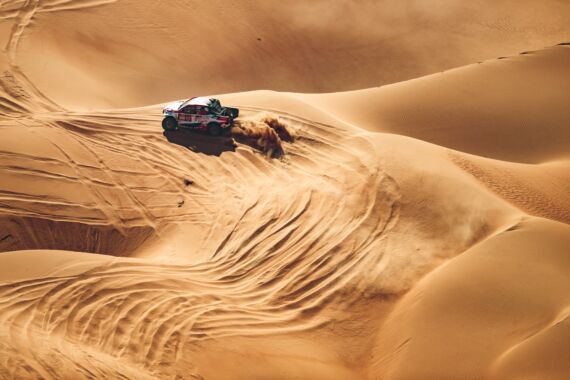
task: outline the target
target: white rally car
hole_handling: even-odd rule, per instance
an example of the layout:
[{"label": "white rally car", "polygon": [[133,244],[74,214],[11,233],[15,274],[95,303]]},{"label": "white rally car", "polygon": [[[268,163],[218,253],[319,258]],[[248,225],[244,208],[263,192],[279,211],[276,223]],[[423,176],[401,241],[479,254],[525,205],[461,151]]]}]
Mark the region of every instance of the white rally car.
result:
[{"label": "white rally car", "polygon": [[167,131],[173,131],[179,128],[188,128],[206,131],[213,136],[218,136],[225,130],[231,129],[234,123],[234,119],[238,117],[240,111],[236,108],[228,107],[223,107],[218,99],[202,97],[195,97],[184,101],[180,101],[168,104],[163,110],[164,118],[162,122],[163,129]]}]

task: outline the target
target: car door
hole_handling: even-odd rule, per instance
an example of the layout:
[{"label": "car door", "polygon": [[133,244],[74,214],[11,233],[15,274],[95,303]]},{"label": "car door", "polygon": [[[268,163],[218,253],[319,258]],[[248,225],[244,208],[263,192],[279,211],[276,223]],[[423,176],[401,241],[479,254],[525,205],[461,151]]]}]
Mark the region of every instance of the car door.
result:
[{"label": "car door", "polygon": [[185,106],[187,107],[183,107],[179,112],[178,119],[178,123],[181,125],[185,125],[190,123],[191,121],[190,108],[189,106]]},{"label": "car door", "polygon": [[211,116],[210,117],[210,112],[208,107],[206,106],[196,106],[196,113],[195,118],[196,126],[203,129],[206,128]]},{"label": "car door", "polygon": [[196,119],[197,119],[196,110],[195,106],[191,105],[188,105],[181,110],[179,117],[179,124],[181,124],[187,127],[195,127],[199,124]]}]

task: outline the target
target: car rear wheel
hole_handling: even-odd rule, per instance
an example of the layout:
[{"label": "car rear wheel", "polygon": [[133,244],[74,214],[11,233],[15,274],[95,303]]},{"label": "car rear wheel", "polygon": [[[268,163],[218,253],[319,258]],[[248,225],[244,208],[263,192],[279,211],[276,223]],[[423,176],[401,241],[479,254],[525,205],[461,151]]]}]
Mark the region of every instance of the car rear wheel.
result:
[{"label": "car rear wheel", "polygon": [[219,124],[213,122],[208,124],[208,131],[210,135],[215,136],[220,136],[222,130]]}]

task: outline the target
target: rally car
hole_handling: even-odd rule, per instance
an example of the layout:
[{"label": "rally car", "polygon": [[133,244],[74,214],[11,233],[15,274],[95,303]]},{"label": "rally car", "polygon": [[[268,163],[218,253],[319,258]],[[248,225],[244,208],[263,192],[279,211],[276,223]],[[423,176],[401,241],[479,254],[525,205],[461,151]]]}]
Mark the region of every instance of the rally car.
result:
[{"label": "rally car", "polygon": [[169,104],[163,109],[164,117],[162,123],[163,130],[170,131],[176,130],[179,128],[188,128],[206,131],[213,136],[219,136],[225,130],[231,129],[234,123],[234,119],[238,117],[240,111],[236,108],[228,107],[223,107],[218,99],[202,97],[195,97],[184,101],[180,101]]}]

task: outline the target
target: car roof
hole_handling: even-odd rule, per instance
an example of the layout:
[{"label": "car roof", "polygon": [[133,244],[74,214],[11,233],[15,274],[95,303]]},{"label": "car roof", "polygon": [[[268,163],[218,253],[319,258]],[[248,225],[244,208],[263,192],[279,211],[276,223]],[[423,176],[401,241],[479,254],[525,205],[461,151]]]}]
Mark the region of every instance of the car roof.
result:
[{"label": "car roof", "polygon": [[208,106],[210,103],[212,99],[211,98],[203,97],[194,97],[185,102],[184,105],[195,105]]}]

